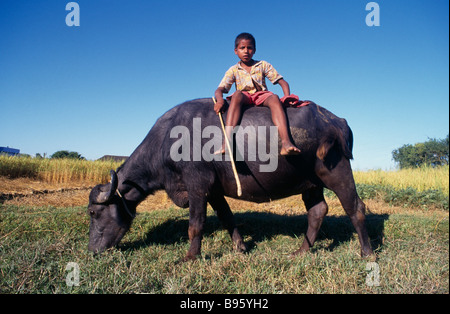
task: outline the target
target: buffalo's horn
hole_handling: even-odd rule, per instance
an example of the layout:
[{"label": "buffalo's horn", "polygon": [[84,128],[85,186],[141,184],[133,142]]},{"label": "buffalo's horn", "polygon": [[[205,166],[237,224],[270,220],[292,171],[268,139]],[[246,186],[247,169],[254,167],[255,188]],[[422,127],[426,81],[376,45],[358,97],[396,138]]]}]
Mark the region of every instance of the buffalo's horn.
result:
[{"label": "buffalo's horn", "polygon": [[111,177],[111,182],[100,187],[100,192],[97,197],[97,203],[101,203],[99,204],[105,203],[109,201],[114,197],[118,184],[118,180],[116,172],[113,170],[110,171]]}]

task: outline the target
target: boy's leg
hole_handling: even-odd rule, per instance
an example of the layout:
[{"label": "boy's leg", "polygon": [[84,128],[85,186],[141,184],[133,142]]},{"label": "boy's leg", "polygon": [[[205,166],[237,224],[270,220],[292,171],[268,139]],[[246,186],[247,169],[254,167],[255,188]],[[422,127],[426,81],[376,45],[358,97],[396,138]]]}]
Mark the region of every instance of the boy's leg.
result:
[{"label": "boy's leg", "polygon": [[276,95],[271,95],[261,104],[264,106],[270,108],[274,125],[278,127],[278,131],[281,139],[282,145],[280,153],[282,155],[292,155],[299,154],[300,150],[292,143],[289,137],[289,134],[287,126],[287,120],[285,112],[283,107],[278,96]]},{"label": "boy's leg", "polygon": [[238,123],[241,116],[242,106],[246,101],[247,103],[247,96],[243,93],[240,91],[236,91],[233,95],[231,99],[227,113],[227,117],[225,122],[225,126],[234,128]]},{"label": "boy's leg", "polygon": [[[243,104],[248,102],[248,99],[246,95],[240,91],[236,91],[232,96],[227,113],[227,117],[225,123],[225,129],[229,140],[232,141],[233,128],[237,125],[241,116],[242,106]],[[223,141],[222,147],[220,151],[215,152],[215,154],[225,154],[225,136]]]}]

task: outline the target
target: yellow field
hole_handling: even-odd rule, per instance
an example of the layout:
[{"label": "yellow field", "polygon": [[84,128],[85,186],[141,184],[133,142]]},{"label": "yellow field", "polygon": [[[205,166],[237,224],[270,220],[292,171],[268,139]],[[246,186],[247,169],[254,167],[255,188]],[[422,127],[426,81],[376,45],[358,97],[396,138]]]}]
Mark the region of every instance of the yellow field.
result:
[{"label": "yellow field", "polygon": [[[112,169],[117,169],[121,163],[112,161],[95,161],[64,159],[48,159],[24,158],[0,156],[0,176],[11,178],[30,178],[53,184],[57,184],[82,183],[92,185],[101,183],[105,183],[109,181],[109,171]],[[389,186],[400,189],[411,187],[418,191],[433,190],[441,190],[445,195],[449,195],[449,165],[436,168],[426,167],[414,169],[409,169],[390,171],[373,170],[369,171],[355,171],[354,176],[357,184],[363,184]]]},{"label": "yellow field", "polygon": [[4,156],[0,156],[0,176],[11,178],[31,178],[54,184],[63,183],[78,183],[92,184],[105,183],[109,181],[109,171],[120,166],[121,162],[107,161],[93,161],[70,159],[51,159],[23,158]]},{"label": "yellow field", "polygon": [[423,191],[432,189],[435,190],[441,190],[445,195],[449,196],[449,165],[436,168],[426,167],[411,169],[407,169],[392,171],[370,170],[372,171],[355,171],[354,174],[355,182],[361,184],[365,184],[380,185],[384,186],[388,185],[400,189],[404,189],[408,187],[412,187],[418,191]]}]

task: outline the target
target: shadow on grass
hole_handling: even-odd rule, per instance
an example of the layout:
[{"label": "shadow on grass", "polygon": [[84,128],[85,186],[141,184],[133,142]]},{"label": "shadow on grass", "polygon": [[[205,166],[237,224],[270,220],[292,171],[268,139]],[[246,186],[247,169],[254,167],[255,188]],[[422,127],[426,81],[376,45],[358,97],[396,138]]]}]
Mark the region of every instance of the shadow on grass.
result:
[{"label": "shadow on grass", "polygon": [[[308,223],[306,214],[291,216],[280,215],[271,213],[251,212],[233,214],[239,230],[244,239],[251,238],[246,243],[249,252],[256,247],[258,243],[269,240],[279,235],[283,235],[295,238],[299,238],[299,248],[306,232]],[[188,242],[187,232],[189,223],[187,217],[170,219],[165,222],[150,229],[142,239],[132,242],[126,242],[121,245],[122,249],[130,249],[134,250],[154,244],[169,245],[184,242]],[[320,229],[317,241],[328,239],[332,241],[327,249],[332,251],[341,244],[347,242],[353,237],[356,232],[350,220],[347,216],[331,216],[325,218]],[[380,215],[374,214],[366,215],[366,224],[373,251],[381,251],[384,235],[384,224],[390,215],[384,214]],[[220,222],[216,216],[208,216],[207,219],[204,232],[204,237],[208,237],[218,230],[222,228]]]}]

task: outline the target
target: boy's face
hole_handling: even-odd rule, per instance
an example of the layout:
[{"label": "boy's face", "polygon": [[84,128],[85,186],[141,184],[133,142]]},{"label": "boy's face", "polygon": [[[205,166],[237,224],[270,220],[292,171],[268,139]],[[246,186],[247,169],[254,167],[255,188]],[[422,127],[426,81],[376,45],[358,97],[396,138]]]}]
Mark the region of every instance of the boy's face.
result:
[{"label": "boy's face", "polygon": [[251,40],[244,39],[240,41],[238,45],[235,49],[235,53],[239,58],[242,62],[246,63],[252,60],[254,53],[255,55],[256,50],[251,41]]}]

